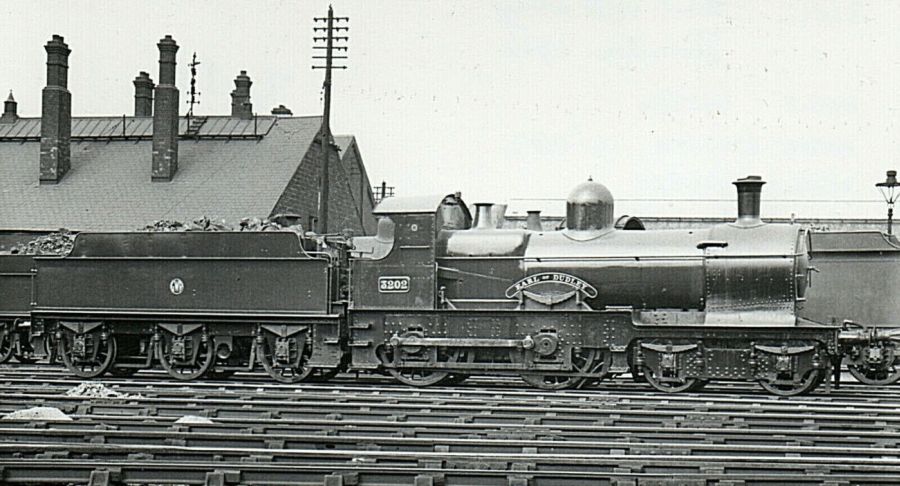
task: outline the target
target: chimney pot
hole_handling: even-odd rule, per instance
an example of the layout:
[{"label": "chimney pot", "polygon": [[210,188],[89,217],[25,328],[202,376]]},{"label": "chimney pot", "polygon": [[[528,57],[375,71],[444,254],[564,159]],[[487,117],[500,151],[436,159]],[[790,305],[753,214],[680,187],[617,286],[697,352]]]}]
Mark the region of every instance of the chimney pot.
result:
[{"label": "chimney pot", "polygon": [[253,115],[252,103],[250,101],[250,88],[252,85],[252,81],[245,70],[241,70],[239,74],[234,80],[235,88],[231,93],[232,101],[232,117],[243,119],[252,119]]},{"label": "chimney pot", "polygon": [[52,38],[44,47],[47,54],[47,86],[58,86],[63,88],[67,88],[67,79],[68,57],[71,52],[61,35],[53,35]]},{"label": "chimney pot", "polygon": [[140,71],[138,76],[132,81],[135,88],[135,117],[148,117],[153,115],[153,92],[155,85],[147,72]]},{"label": "chimney pot", "polygon": [[53,35],[51,40],[44,46],[47,53],[47,84],[42,91],[42,104],[40,166],[39,182],[43,184],[56,184],[63,178],[70,168],[71,108],[71,93],[67,90],[68,57],[71,52],[61,35]]},{"label": "chimney pot", "polygon": [[288,108],[286,107],[282,104],[278,105],[280,106],[274,108],[271,110],[271,114],[276,115],[290,116],[292,115],[292,111]]},{"label": "chimney pot", "polygon": [[176,62],[176,55],[179,47],[170,35],[166,35],[157,45],[160,53],[159,62],[159,84],[155,86],[153,116],[152,167],[151,181],[171,181],[178,169],[178,132],[179,92],[175,84]]},{"label": "chimney pot", "polygon": [[175,77],[176,55],[179,48],[176,42],[172,39],[171,35],[166,35],[157,45],[160,53],[159,66],[160,67],[159,80],[159,85],[175,85]]}]

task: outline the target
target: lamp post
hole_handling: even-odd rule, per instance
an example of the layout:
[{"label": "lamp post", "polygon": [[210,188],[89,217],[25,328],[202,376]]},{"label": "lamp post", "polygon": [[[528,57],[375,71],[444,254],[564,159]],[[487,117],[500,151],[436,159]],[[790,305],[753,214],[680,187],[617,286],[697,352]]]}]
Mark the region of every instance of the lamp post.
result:
[{"label": "lamp post", "polygon": [[893,207],[895,202],[900,194],[896,189],[900,186],[900,182],[897,181],[897,172],[894,170],[888,170],[886,181],[875,184],[876,186],[881,193],[888,205],[887,230],[888,235],[892,235],[892,227]]}]

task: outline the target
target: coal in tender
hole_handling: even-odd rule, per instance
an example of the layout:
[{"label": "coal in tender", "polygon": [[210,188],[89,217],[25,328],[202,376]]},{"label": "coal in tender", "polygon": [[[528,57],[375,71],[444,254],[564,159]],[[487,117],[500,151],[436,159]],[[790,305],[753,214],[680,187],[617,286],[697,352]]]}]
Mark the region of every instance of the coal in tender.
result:
[{"label": "coal in tender", "polygon": [[186,231],[233,231],[234,229],[223,221],[212,221],[209,217],[205,217],[195,220],[187,227]]},{"label": "coal in tender", "polygon": [[169,220],[159,220],[138,229],[138,231],[155,232],[168,232],[185,231],[185,225],[181,222]]},{"label": "coal in tender", "polygon": [[301,224],[294,224],[289,220],[285,220],[279,214],[271,218],[245,218],[240,221],[240,230],[253,232],[256,231],[291,231],[299,234],[303,234],[303,230]]},{"label": "coal in tender", "polygon": [[235,230],[224,221],[215,221],[205,216],[186,224],[178,221],[170,220],[159,220],[138,229],[138,231],[155,232],[170,232],[193,231],[231,231]]},{"label": "coal in tender", "polygon": [[75,234],[63,229],[58,232],[39,237],[26,243],[16,245],[10,249],[10,254],[34,255],[52,255],[63,256],[68,254],[74,246]]}]

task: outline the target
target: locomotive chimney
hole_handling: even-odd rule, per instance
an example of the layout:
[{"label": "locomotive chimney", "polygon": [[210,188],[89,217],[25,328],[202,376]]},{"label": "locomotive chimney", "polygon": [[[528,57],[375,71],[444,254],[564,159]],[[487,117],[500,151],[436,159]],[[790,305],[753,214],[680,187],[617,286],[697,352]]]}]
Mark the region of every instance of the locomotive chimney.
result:
[{"label": "locomotive chimney", "polygon": [[537,210],[531,210],[527,212],[526,227],[527,230],[538,231],[542,231],[543,229],[540,216],[541,211]]},{"label": "locomotive chimney", "polygon": [[735,223],[739,226],[749,227],[756,226],[763,224],[760,218],[761,188],[765,183],[760,176],[747,176],[746,178],[740,179],[732,183],[737,187],[738,197],[738,217]]},{"label": "locomotive chimney", "polygon": [[489,203],[476,203],[476,215],[474,229],[484,230],[487,229],[493,229],[494,225],[492,219],[492,215],[491,211],[493,204]]}]

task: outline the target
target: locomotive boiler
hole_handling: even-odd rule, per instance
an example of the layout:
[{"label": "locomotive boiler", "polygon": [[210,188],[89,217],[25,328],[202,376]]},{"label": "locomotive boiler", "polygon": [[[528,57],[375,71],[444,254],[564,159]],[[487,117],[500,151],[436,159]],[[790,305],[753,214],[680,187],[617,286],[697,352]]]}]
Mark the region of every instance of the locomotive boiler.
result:
[{"label": "locomotive boiler", "polygon": [[[759,217],[761,179],[751,178],[736,181],[739,193],[739,217],[735,223],[708,229],[652,231],[619,231],[614,228],[612,195],[601,185],[590,181],[577,187],[568,200],[566,231],[491,230],[477,223],[474,231],[444,232],[438,240],[438,259],[444,272],[440,281],[449,302],[457,308],[575,308],[594,309],[627,308],[637,310],[641,321],[670,321],[688,325],[795,325],[795,305],[804,299],[808,261],[805,233],[799,226],[763,224]],[[480,222],[487,219],[489,205],[477,205]]]},{"label": "locomotive boiler", "polygon": [[694,389],[713,379],[754,380],[773,393],[790,395],[809,391],[824,379],[838,352],[835,328],[798,318],[797,307],[805,300],[809,263],[805,231],[798,226],[764,224],[759,217],[761,178],[751,177],[734,182],[738,189],[738,217],[735,222],[708,229],[667,231],[624,231],[614,228],[614,200],[607,188],[591,180],[578,186],[568,197],[566,225],[563,231],[495,230],[489,205],[478,205],[474,227],[468,209],[457,195],[447,196],[431,209],[420,200],[389,199],[377,208],[380,234],[371,239],[357,239],[358,257],[352,262],[351,341],[354,367],[384,369],[408,384],[428,384],[464,378],[468,372],[489,370],[518,373],[531,385],[552,389],[583,385],[626,370],[644,377],[655,388],[669,392]]}]

